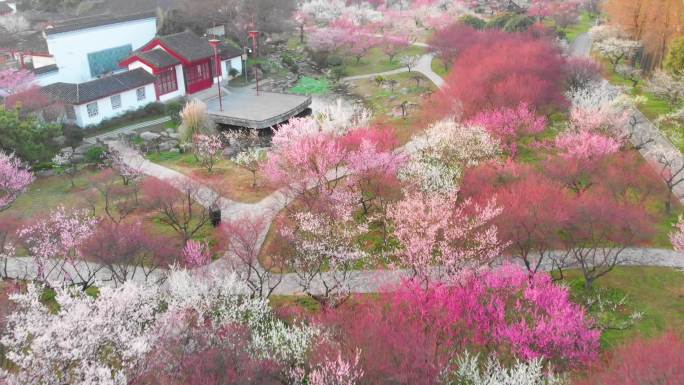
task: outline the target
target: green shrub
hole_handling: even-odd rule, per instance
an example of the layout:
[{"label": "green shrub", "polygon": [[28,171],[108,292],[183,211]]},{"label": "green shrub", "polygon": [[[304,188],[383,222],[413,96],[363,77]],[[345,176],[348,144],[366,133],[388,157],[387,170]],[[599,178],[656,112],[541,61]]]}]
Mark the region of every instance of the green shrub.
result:
[{"label": "green shrub", "polygon": [[181,118],[180,113],[185,105],[186,101],[185,99],[175,100],[167,103],[165,108],[165,112],[171,119],[173,123],[177,125],[181,123]]},{"label": "green shrub", "polygon": [[327,59],[327,64],[330,66],[335,67],[340,66],[343,64],[343,60],[340,56],[334,55],[329,55]]},{"label": "green shrub", "polygon": [[28,115],[24,116],[19,109],[13,109],[7,110],[0,106],[0,147],[7,152],[13,152],[22,159],[31,163],[50,161],[58,151],[58,146],[54,139],[62,134],[62,129],[61,125],[51,124],[42,122],[32,115]]},{"label": "green shrub", "polygon": [[231,68],[229,72],[229,74],[231,77],[235,77],[239,75],[240,75],[240,71],[234,68]]},{"label": "green shrub", "polygon": [[531,26],[534,24],[534,19],[531,17],[523,15],[515,15],[509,19],[506,23],[503,28],[505,32],[523,32],[527,30]]},{"label": "green shrub", "polygon": [[335,66],[331,71],[331,74],[333,78],[333,79],[338,80],[345,76],[346,75],[346,71],[344,67],[339,66]]},{"label": "green shrub", "polygon": [[106,154],[106,150],[104,147],[96,146],[97,147],[92,147],[88,149],[84,155],[85,159],[88,163],[96,164],[100,164],[104,161]]},{"label": "green shrub", "polygon": [[489,28],[503,29],[506,24],[511,18],[515,16],[514,14],[507,13],[503,13],[496,16],[491,19],[486,23],[486,27]]},{"label": "green shrub", "polygon": [[84,136],[84,132],[82,128],[75,126],[68,125],[70,126],[64,126],[63,130],[63,134],[66,138],[65,145],[69,147],[77,147],[83,140]]},{"label": "green shrub", "polygon": [[282,56],[282,61],[284,65],[288,66],[292,67],[290,66],[296,65],[296,61],[295,60],[290,54],[286,53],[285,52]]},{"label": "green shrub", "polygon": [[478,30],[481,30],[487,27],[487,22],[475,16],[469,15],[465,15],[460,18],[459,17],[459,22],[463,24],[468,25]]}]

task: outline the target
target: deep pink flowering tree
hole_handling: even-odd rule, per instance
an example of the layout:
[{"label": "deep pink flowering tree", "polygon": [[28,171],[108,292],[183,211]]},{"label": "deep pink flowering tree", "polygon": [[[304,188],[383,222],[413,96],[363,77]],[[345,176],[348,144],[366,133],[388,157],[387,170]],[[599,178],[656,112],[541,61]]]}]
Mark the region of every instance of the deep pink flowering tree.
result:
[{"label": "deep pink flowering tree", "polygon": [[455,276],[466,266],[481,266],[487,264],[500,255],[503,247],[497,236],[497,228],[490,222],[502,212],[493,199],[484,205],[474,204],[467,200],[459,204],[455,194],[445,196],[441,194],[410,193],[390,209],[389,216],[395,227],[395,234],[401,245],[398,258],[401,265],[412,270],[415,275],[425,282],[438,275]]},{"label": "deep pink flowering tree", "polygon": [[516,140],[524,136],[538,134],[544,131],[547,125],[547,121],[545,117],[537,116],[533,108],[524,102],[514,108],[504,108],[482,112],[473,118],[469,124],[480,126],[486,129],[491,135],[499,140],[508,150],[511,155],[515,157],[516,151]]},{"label": "deep pink flowering tree", "polygon": [[562,368],[577,368],[591,363],[598,357],[600,331],[592,329],[593,324],[582,308],[570,300],[569,289],[554,284],[550,275],[541,272],[531,277],[526,270],[514,265],[506,265],[500,268],[480,274],[467,273],[461,276],[458,284],[434,286],[423,290],[419,282],[405,282],[394,300],[419,314],[426,315],[431,326],[443,330],[454,328],[467,335],[467,343],[524,359],[543,358]]},{"label": "deep pink flowering tree", "polygon": [[7,209],[28,187],[32,183],[34,179],[33,173],[29,171],[19,158],[12,154],[6,154],[0,150],[0,211]]},{"label": "deep pink flowering tree", "polygon": [[189,240],[183,249],[182,254],[183,260],[186,266],[190,268],[194,268],[199,267],[206,265],[211,262],[211,257],[208,244],[199,241],[193,240]]}]

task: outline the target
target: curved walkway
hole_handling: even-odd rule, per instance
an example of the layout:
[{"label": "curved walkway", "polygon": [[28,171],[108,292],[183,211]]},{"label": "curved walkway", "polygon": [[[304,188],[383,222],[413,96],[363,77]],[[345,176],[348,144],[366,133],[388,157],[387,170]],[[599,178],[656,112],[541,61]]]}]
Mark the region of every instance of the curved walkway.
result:
[{"label": "curved walkway", "polygon": [[[429,53],[421,56],[415,66],[410,70],[420,73],[426,77],[438,87],[441,87],[445,84],[444,79],[432,70],[432,62],[435,54]],[[345,82],[350,81],[374,78],[378,76],[388,76],[408,72],[410,72],[407,66],[395,70],[347,77],[340,79]],[[417,43],[413,45],[423,46],[427,46]]]},{"label": "curved walkway", "polygon": [[[377,292],[388,285],[400,283],[403,278],[412,276],[409,270],[358,270],[350,273],[346,282],[350,293],[370,293]],[[631,248],[625,250],[621,255],[621,266],[646,266],[665,267],[684,270],[684,254],[670,250],[658,249]],[[32,279],[37,277],[37,267],[32,258],[20,257],[7,259],[7,277],[17,279]],[[90,273],[97,279],[100,286],[109,286],[113,285],[108,267],[93,263],[82,263],[74,266],[69,266],[63,270],[73,276],[83,275],[84,270]],[[298,277],[294,274],[288,273],[280,276],[282,280],[273,293],[277,295],[294,295],[303,294],[303,290]],[[139,269],[128,269],[128,280],[139,283],[162,281],[166,271],[162,269],[146,273]],[[224,257],[214,262],[206,268],[211,274],[229,274],[234,271]],[[322,280],[329,282],[333,280],[331,273],[324,273],[322,279],[317,277],[312,283],[310,291],[314,294],[319,294],[323,292]],[[55,273],[51,278],[56,279],[62,278]]]},{"label": "curved walkway", "polygon": [[[632,142],[636,146],[643,157],[656,169],[655,171],[664,177],[671,173],[676,176],[673,183],[676,184],[673,189],[673,195],[684,205],[684,156],[660,130],[657,126],[650,121],[641,111],[636,108],[632,107],[629,112],[632,118],[632,124],[630,124],[630,129]],[[576,57],[590,57],[592,42],[588,33],[580,34],[571,47],[571,54]],[[619,87],[613,86],[617,93],[623,92]]]}]

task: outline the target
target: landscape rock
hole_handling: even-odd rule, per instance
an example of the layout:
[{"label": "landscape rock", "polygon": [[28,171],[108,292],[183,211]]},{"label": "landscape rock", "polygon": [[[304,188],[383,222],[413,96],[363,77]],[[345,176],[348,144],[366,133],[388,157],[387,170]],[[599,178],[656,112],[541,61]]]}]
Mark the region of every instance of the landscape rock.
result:
[{"label": "landscape rock", "polygon": [[155,133],[147,131],[140,134],[140,138],[147,142],[156,140],[157,139],[162,135]]}]

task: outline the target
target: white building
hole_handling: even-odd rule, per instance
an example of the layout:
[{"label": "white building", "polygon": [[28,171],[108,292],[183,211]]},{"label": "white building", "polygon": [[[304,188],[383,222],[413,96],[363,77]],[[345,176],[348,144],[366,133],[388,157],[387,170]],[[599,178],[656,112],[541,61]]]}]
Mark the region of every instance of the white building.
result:
[{"label": "white building", "polygon": [[65,106],[67,119],[80,127],[88,127],[156,101],[163,102],[207,89],[217,82],[230,77],[230,72],[242,73],[241,51],[237,48],[222,44],[218,45],[216,55],[209,41],[190,32],[184,32],[166,36],[156,37],[156,15],[149,13],[116,17],[103,16],[72,20],[47,28],[45,34],[49,55],[54,61],[39,59],[40,66],[35,69],[37,80],[50,99]]},{"label": "white building", "polygon": [[110,16],[100,16],[74,19],[48,27],[44,32],[48,50],[54,61],[53,63],[43,62],[35,68],[40,68],[46,65],[54,65],[53,71],[41,74],[38,79],[40,85],[46,85],[57,82],[74,83],[86,82],[105,75],[122,71],[118,63],[155,37],[157,28],[155,13],[143,13],[141,14],[114,17]]},{"label": "white building", "polygon": [[105,120],[127,112],[141,108],[156,100],[155,83],[156,77],[142,69],[131,70],[88,82],[80,83],[56,83],[43,87],[43,91],[54,99],[63,103],[65,107],[67,122],[82,127],[94,126]]}]

